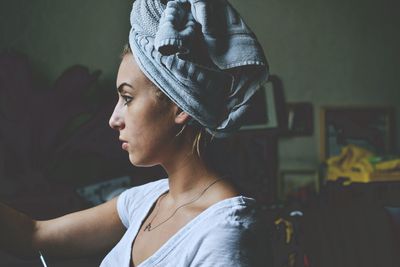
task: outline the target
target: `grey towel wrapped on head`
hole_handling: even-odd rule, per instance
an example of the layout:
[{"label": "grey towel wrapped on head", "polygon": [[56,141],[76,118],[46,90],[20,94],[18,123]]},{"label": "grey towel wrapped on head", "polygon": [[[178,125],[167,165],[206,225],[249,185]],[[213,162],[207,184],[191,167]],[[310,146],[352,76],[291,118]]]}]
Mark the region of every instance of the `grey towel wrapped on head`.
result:
[{"label": "grey towel wrapped on head", "polygon": [[262,49],[254,34],[244,22],[236,10],[226,0],[174,0],[170,1],[150,0],[136,0],[133,5],[131,16],[131,29],[129,37],[129,42],[137,63],[146,76],[155,84],[175,103],[212,134],[217,137],[223,137],[240,128],[243,122],[244,115],[249,106],[249,101],[254,94],[267,79],[268,74],[267,70],[268,66]]}]

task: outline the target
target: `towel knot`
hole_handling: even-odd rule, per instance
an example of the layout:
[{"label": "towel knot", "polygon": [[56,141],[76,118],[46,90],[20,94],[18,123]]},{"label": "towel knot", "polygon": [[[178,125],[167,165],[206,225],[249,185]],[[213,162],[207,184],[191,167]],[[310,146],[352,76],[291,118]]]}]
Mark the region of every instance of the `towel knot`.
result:
[{"label": "towel knot", "polygon": [[223,137],[240,128],[243,122],[244,115],[250,104],[250,100],[263,83],[268,79],[268,66],[262,49],[256,37],[237,12],[226,0],[171,0],[164,4],[159,0],[135,0],[131,14],[131,21],[130,44],[140,68],[168,97],[211,133],[218,137]]},{"label": "towel knot", "polygon": [[183,0],[177,0],[175,1],[169,1],[161,17],[158,31],[155,37],[155,47],[162,55],[170,55],[178,53],[181,54],[189,54],[192,46],[191,40],[195,34],[196,22],[191,12],[191,7],[190,2]]}]

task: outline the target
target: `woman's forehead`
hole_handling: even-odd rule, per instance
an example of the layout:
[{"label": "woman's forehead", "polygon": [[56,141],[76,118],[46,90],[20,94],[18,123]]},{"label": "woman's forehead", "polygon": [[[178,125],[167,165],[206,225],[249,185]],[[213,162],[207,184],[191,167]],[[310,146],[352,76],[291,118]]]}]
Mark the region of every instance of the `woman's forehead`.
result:
[{"label": "woman's forehead", "polygon": [[152,83],[144,74],[139,67],[135,60],[133,55],[131,54],[126,54],[123,58],[120,65],[117,77],[117,79],[116,83],[117,89],[121,84],[125,83],[133,85],[135,84],[140,85],[140,87],[144,86],[148,86],[152,85]]}]

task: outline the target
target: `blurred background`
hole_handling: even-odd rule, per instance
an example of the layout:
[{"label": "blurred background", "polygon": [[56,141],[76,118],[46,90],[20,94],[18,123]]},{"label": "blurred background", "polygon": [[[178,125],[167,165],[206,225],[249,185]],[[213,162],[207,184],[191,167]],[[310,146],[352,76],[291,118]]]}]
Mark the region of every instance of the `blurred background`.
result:
[{"label": "blurred background", "polygon": [[[256,100],[255,109],[250,112],[248,125],[239,133],[223,143],[229,150],[229,169],[245,193],[257,198],[271,227],[273,266],[400,266],[396,254],[399,250],[400,222],[400,136],[396,130],[400,124],[400,68],[399,1],[348,0],[326,1],[250,0],[246,1],[230,0],[255,32],[265,51],[270,65],[271,78]],[[102,203],[129,187],[166,176],[160,168],[141,169],[133,167],[120,147],[117,134],[108,128],[108,120],[116,100],[115,80],[123,46],[128,42],[129,18],[132,1],[98,1],[0,0],[0,197],[2,201],[39,219],[50,218]],[[39,266],[0,254],[0,266]],[[94,257],[73,262],[77,266],[96,266],[98,259]],[[66,266],[72,262],[54,262],[54,266]]]}]

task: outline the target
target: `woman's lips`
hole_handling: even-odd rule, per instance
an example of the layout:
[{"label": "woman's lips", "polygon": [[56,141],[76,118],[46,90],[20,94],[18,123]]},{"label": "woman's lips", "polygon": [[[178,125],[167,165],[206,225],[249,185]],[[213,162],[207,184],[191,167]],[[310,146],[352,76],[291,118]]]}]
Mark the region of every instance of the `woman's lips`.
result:
[{"label": "woman's lips", "polygon": [[122,144],[122,148],[123,150],[127,150],[129,145],[127,142],[123,142]]}]

